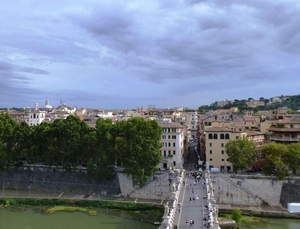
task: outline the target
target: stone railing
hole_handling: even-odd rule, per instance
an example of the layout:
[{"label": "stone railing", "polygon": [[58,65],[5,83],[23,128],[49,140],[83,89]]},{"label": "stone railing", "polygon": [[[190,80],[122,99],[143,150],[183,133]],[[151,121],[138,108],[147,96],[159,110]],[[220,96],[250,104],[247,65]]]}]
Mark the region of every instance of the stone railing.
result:
[{"label": "stone railing", "polygon": [[178,172],[178,176],[176,177],[176,181],[172,184],[173,189],[170,194],[170,201],[165,203],[164,205],[165,211],[163,218],[163,220],[159,228],[160,229],[169,229],[173,228],[174,221],[176,214],[177,208],[179,201],[180,192],[182,185],[184,177],[185,171],[183,170],[179,170],[181,171],[176,171]]},{"label": "stone railing", "polygon": [[205,211],[206,215],[205,219],[207,220],[204,220],[208,227],[209,228],[215,229],[219,229],[218,212],[218,206],[214,198],[214,190],[213,183],[211,177],[210,171],[207,171],[205,174],[205,183],[206,187],[207,195],[205,198],[207,204],[205,206]]}]

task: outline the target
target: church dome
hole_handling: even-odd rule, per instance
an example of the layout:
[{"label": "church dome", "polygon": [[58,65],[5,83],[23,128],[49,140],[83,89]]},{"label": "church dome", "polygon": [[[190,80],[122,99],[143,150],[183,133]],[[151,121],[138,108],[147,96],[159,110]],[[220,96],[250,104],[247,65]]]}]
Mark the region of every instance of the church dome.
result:
[{"label": "church dome", "polygon": [[49,103],[49,101],[50,100],[46,99],[45,104],[43,108],[48,109],[52,109],[52,107]]}]

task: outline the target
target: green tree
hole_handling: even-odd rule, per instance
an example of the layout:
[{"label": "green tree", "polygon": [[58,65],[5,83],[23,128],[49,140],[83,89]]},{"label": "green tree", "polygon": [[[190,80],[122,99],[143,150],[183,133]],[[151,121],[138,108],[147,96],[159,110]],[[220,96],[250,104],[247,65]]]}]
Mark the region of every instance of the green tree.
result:
[{"label": "green tree", "polygon": [[240,209],[234,208],[232,211],[232,219],[236,221],[235,222],[238,224],[236,225],[240,225],[242,218],[242,214]]},{"label": "green tree", "polygon": [[48,158],[48,157],[52,155],[49,153],[49,145],[51,141],[50,138],[51,137],[50,132],[51,124],[44,122],[41,123],[41,124],[34,126],[31,127],[31,132],[27,142],[27,147],[26,152],[27,150],[26,158],[29,163],[49,163]]},{"label": "green tree", "polygon": [[131,176],[134,185],[138,185],[139,187],[143,187],[149,179],[154,174],[157,169],[157,165],[161,160],[160,148],[161,148],[160,140],[162,131],[160,126],[158,125],[157,121],[151,120],[145,120],[142,118],[133,118],[126,121],[121,121],[116,123],[117,133],[116,142],[117,156],[120,161],[125,173]]},{"label": "green tree", "polygon": [[256,143],[252,141],[247,139],[246,137],[244,137],[234,140],[229,140],[225,147],[227,155],[228,155],[228,161],[232,163],[233,167],[233,171],[236,172],[239,170],[243,170],[247,168],[254,163],[257,157],[257,145]]},{"label": "green tree", "polygon": [[269,175],[273,174],[280,180],[284,179],[288,174],[288,167],[285,161],[287,157],[288,152],[288,148],[286,145],[278,143],[272,142],[262,147],[262,159],[263,157],[262,165],[262,169],[265,174]]},{"label": "green tree", "polygon": [[0,171],[5,169],[7,167],[12,163],[14,163],[15,157],[14,149],[16,144],[15,142],[16,138],[16,130],[18,126],[18,123],[7,113],[1,113],[0,116]]},{"label": "green tree", "polygon": [[91,132],[90,135],[89,154],[88,158],[87,169],[88,175],[93,176],[97,176],[105,180],[111,178],[115,173],[116,154],[115,143],[115,129],[114,125],[110,119],[105,119],[99,118],[96,123],[96,130]]},{"label": "green tree", "polygon": [[15,149],[14,147],[15,155],[15,159],[16,161],[25,160],[27,156],[28,152],[29,145],[30,141],[30,137],[32,132],[32,130],[29,125],[25,122],[21,122],[17,128],[16,127],[15,136]]},{"label": "green tree", "polygon": [[65,169],[70,169],[73,167],[77,166],[82,157],[82,155],[85,149],[83,140],[88,133],[89,135],[89,129],[88,125],[77,117],[70,115],[66,119],[55,122],[54,120],[54,131],[53,135],[55,140],[54,143],[57,143],[56,152],[59,152],[59,157]]},{"label": "green tree", "polygon": [[298,173],[300,170],[300,143],[293,143],[288,145],[288,151],[285,159],[286,163],[289,168],[289,169],[294,175]]}]

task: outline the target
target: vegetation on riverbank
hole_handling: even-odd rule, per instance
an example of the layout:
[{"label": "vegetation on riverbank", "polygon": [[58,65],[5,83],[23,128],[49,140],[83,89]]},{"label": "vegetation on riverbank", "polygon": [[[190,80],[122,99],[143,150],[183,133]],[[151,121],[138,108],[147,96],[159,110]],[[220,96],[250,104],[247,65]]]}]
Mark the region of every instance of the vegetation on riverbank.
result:
[{"label": "vegetation on riverbank", "polygon": [[271,226],[271,224],[263,218],[259,217],[253,216],[242,215],[242,211],[240,209],[234,208],[231,214],[221,214],[220,217],[220,221],[225,218],[234,220],[236,222],[237,228],[250,227],[250,228],[263,227],[267,227]]},{"label": "vegetation on riverbank", "polygon": [[55,213],[59,211],[72,212],[79,211],[84,212],[92,216],[98,215],[97,214],[97,210],[90,209],[81,207],[63,206],[53,206],[55,207],[48,208],[45,212],[45,213],[50,214],[51,214]]},{"label": "vegetation on riverbank", "polygon": [[138,203],[131,202],[127,201],[109,201],[103,200],[99,201],[85,200],[54,199],[45,199],[23,198],[0,198],[0,206],[20,205],[43,206],[52,206],[48,209],[48,213],[52,213],[58,211],[82,211],[94,214],[93,210],[98,211],[105,211],[111,214],[134,219],[144,221],[151,223],[158,221],[160,221],[164,211],[163,206],[154,204]]}]

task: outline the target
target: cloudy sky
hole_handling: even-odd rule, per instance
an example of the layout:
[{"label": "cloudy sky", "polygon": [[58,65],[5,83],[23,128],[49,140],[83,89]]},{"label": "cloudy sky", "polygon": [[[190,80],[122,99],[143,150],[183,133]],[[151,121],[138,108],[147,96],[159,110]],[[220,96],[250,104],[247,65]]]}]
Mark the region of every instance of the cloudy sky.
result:
[{"label": "cloudy sky", "polygon": [[299,94],[300,84],[300,0],[168,0],[69,0],[58,1],[48,0],[3,0],[1,5],[0,14],[0,107],[33,107],[37,101],[41,108],[48,97],[51,106],[57,106],[62,99],[67,105],[80,107],[103,108],[135,108],[141,106],[170,107],[183,106],[194,108],[220,100],[246,99],[250,97],[257,99],[261,97],[269,98],[276,95],[292,95]]}]

